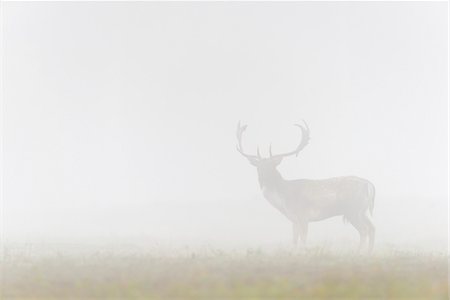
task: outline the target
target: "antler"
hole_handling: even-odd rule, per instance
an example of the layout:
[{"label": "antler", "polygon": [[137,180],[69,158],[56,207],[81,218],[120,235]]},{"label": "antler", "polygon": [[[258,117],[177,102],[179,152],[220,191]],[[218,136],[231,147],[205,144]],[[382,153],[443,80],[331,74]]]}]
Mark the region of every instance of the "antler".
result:
[{"label": "antler", "polygon": [[271,144],[269,150],[270,156],[271,158],[284,157],[289,156],[294,154],[297,156],[300,151],[308,144],[310,138],[309,133],[309,128],[307,124],[304,120],[302,120],[305,126],[303,126],[299,124],[294,124],[294,126],[296,126],[300,128],[302,132],[302,137],[301,141],[297,147],[296,148],[296,149],[290,152],[274,155],[272,155],[271,146]]},{"label": "antler", "polygon": [[237,151],[243,155],[245,157],[249,159],[255,159],[260,160],[261,158],[261,157],[259,150],[259,146],[257,149],[257,155],[251,155],[244,153],[242,145],[242,136],[245,131],[247,127],[247,125],[241,125],[240,120],[238,123],[236,135],[238,140]]}]

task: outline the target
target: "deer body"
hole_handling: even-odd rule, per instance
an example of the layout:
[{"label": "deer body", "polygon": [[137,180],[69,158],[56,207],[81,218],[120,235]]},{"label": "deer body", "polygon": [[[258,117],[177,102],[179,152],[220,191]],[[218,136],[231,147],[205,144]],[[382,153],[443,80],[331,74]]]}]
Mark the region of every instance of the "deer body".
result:
[{"label": "deer body", "polygon": [[238,125],[238,151],[247,158],[257,169],[259,185],[264,196],[274,208],[278,210],[293,223],[293,241],[296,246],[299,236],[304,246],[306,240],[309,222],[319,221],[336,216],[342,216],[346,219],[356,228],[360,235],[360,249],[369,237],[369,252],[373,248],[375,228],[366,215],[367,210],[372,214],[374,204],[375,188],[368,180],[354,176],[337,177],[333,178],[318,180],[305,179],[289,180],[284,179],[277,169],[277,167],[284,157],[300,152],[307,145],[309,138],[309,128],[298,125],[302,130],[302,141],[295,151],[273,156],[270,151],[270,158],[261,158],[258,148],[257,156],[245,154],[242,149],[241,137],[247,126]]},{"label": "deer body", "polygon": [[290,220],[294,222],[300,220],[307,222],[318,221],[335,216],[350,216],[373,206],[373,201],[372,194],[373,186],[369,181],[358,177],[350,176],[317,180],[300,179],[296,180],[281,180],[275,184],[261,185],[261,189],[265,198],[276,208]]}]

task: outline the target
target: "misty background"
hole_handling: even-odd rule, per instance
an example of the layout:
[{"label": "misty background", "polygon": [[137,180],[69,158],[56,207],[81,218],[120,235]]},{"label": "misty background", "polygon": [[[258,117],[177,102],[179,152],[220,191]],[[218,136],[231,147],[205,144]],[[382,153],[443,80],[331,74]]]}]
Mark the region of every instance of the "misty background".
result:
[{"label": "misty background", "polygon": [[[347,175],[363,176],[375,184],[376,190],[374,221],[376,228],[376,246],[411,247],[443,250],[447,248],[448,193],[448,57],[447,2],[404,2],[196,3],[24,3],[2,2],[3,56],[3,118],[2,218],[4,239],[15,241],[73,241],[128,240],[182,244],[242,245],[249,246],[275,244],[289,245],[291,241],[291,224],[263,198],[258,185],[256,171],[236,150],[235,130],[239,120],[249,125],[243,141],[246,152],[255,152],[258,144],[265,156],[271,142],[274,152],[290,151],[298,144],[299,132],[292,124],[305,120],[311,129],[311,142],[296,158],[286,158],[278,168],[286,179],[307,178],[316,179]],[[355,230],[338,217],[310,225],[309,245],[333,245],[349,241],[356,246],[360,238]]]}]

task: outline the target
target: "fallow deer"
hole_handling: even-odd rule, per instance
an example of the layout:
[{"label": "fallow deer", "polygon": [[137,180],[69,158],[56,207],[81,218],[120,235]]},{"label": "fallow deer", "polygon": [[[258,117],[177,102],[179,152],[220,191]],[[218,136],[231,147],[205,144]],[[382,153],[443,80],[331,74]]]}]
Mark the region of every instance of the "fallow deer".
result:
[{"label": "fallow deer", "polygon": [[373,251],[375,228],[367,215],[367,210],[372,216],[374,205],[375,189],[373,184],[367,180],[359,177],[351,176],[337,177],[317,180],[307,179],[286,180],[276,168],[286,156],[298,156],[299,152],[308,144],[310,131],[305,121],[304,125],[294,124],[301,129],[302,138],[296,149],[285,153],[273,155],[270,146],[269,151],[270,157],[263,158],[260,154],[258,146],[256,155],[245,153],[242,144],[242,136],[248,126],[239,123],[237,129],[237,150],[242,155],[257,169],[259,184],[264,197],[278,210],[292,222],[293,228],[293,242],[297,247],[299,235],[302,243],[305,247],[308,230],[308,223],[318,221],[337,216],[342,216],[351,223],[360,234],[359,250],[364,246],[368,236],[369,240],[368,250]]}]

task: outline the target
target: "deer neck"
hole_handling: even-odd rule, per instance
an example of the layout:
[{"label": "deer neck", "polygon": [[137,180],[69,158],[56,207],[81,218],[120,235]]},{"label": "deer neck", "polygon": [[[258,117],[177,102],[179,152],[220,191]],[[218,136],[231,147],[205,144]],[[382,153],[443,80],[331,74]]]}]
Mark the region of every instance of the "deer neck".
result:
[{"label": "deer neck", "polygon": [[277,191],[279,187],[282,183],[284,180],[282,176],[277,169],[272,169],[270,170],[258,171],[258,178],[261,190],[266,190]]},{"label": "deer neck", "polygon": [[261,190],[265,199],[269,201],[269,203],[277,209],[283,214],[290,219],[290,214],[286,211],[286,205],[285,198],[281,195],[283,195],[282,188],[283,184],[285,181],[279,172],[275,168],[270,170],[266,170],[263,172],[258,171],[258,176]]}]

